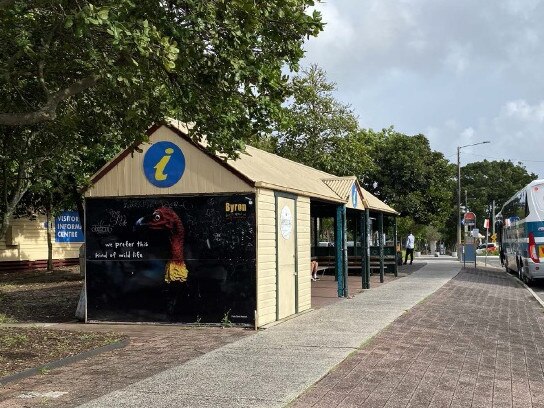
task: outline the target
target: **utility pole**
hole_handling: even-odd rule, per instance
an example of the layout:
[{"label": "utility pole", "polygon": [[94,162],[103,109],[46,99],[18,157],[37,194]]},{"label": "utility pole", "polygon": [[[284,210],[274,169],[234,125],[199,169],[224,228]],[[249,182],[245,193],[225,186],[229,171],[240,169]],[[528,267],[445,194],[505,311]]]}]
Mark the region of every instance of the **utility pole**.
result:
[{"label": "utility pole", "polygon": [[495,233],[495,200],[493,200],[492,203],[492,235],[496,234]]},{"label": "utility pole", "polygon": [[462,249],[460,247],[461,243],[461,182],[460,178],[461,174],[460,165],[460,151],[461,147],[458,146],[457,149],[457,194],[457,206],[458,210],[457,225],[457,246],[456,250],[459,251]]},{"label": "utility pole", "polygon": [[485,141],[457,147],[457,205],[458,209],[457,228],[457,251],[461,251],[461,246],[460,248],[461,242],[461,180],[460,157],[460,150],[466,147],[473,146],[490,143],[490,141]]}]

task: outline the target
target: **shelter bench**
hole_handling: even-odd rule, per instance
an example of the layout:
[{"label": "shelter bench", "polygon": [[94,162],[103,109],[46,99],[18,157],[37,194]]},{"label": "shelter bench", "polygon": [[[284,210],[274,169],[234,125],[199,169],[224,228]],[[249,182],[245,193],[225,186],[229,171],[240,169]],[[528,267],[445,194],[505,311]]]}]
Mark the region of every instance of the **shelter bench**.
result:
[{"label": "shelter bench", "polygon": [[[314,259],[318,262],[318,272],[321,272],[321,276],[323,276],[325,272],[330,269],[335,269],[336,266],[335,261],[335,257],[331,256],[314,257]],[[350,269],[361,268],[362,265],[360,256],[348,256],[348,268]],[[384,266],[387,272],[387,266],[391,266],[394,267],[397,261],[395,255],[384,255]],[[380,258],[375,256],[370,256],[370,270],[378,270],[379,272],[380,266]]]}]

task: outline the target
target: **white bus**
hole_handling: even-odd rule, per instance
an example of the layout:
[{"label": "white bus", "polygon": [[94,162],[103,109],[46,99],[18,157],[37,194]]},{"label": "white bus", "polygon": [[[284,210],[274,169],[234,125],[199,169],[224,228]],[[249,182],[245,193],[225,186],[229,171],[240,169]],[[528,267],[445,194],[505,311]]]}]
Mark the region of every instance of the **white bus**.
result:
[{"label": "white bus", "polygon": [[519,278],[527,282],[537,279],[544,279],[544,178],[530,183],[512,197],[505,203],[497,217],[496,227],[500,249],[501,260],[506,269],[517,273]]}]

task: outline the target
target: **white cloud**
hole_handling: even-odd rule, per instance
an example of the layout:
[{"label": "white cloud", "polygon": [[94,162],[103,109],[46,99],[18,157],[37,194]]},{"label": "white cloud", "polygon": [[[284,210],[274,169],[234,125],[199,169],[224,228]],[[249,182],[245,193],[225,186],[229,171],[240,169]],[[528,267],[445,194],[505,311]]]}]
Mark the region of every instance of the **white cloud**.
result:
[{"label": "white cloud", "polygon": [[462,127],[459,123],[449,120],[440,125],[426,128],[425,132],[431,143],[432,148],[443,152],[450,161],[456,160],[455,156],[456,147],[489,140],[490,144],[480,145],[467,147],[462,150],[461,161],[463,165],[469,162],[486,159],[491,160],[510,160],[515,163],[521,162],[530,171],[544,178],[544,158],[540,153],[539,146],[543,143],[544,101],[531,105],[522,100],[506,102],[492,118],[480,118],[474,126]]},{"label": "white cloud", "polygon": [[454,73],[458,74],[462,74],[466,70],[469,65],[470,56],[471,52],[470,49],[470,45],[451,44],[449,53],[446,55],[445,62],[446,67],[453,70]]},{"label": "white cloud", "polygon": [[544,122],[544,101],[532,106],[524,100],[517,100],[506,103],[503,109],[503,114],[509,117],[518,119],[522,121],[535,122],[540,123]]},{"label": "white cloud", "polygon": [[544,38],[544,0],[456,0],[344,0],[332,2],[318,4],[327,25],[323,34],[307,43],[306,64],[316,63],[326,70],[329,80],[338,84],[338,99],[353,106],[363,126],[379,129],[393,125],[399,131],[410,134],[425,133],[434,148],[454,157],[457,146],[490,139],[492,144],[463,149],[463,160],[480,160],[485,153],[491,158],[523,160],[529,169],[544,177],[544,163],[539,163],[544,137],[544,76],[542,72],[544,57],[541,45]]}]

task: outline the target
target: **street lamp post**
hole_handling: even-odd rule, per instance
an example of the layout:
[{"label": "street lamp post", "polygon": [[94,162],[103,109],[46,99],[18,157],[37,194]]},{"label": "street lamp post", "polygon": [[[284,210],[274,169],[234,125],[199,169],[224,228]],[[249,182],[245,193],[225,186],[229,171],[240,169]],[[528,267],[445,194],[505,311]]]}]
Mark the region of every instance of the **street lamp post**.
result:
[{"label": "street lamp post", "polygon": [[490,141],[485,141],[461,146],[457,146],[457,206],[458,211],[457,230],[457,250],[460,251],[461,239],[461,183],[460,176],[461,178],[460,159],[460,150],[466,147],[473,146],[490,143]]}]

